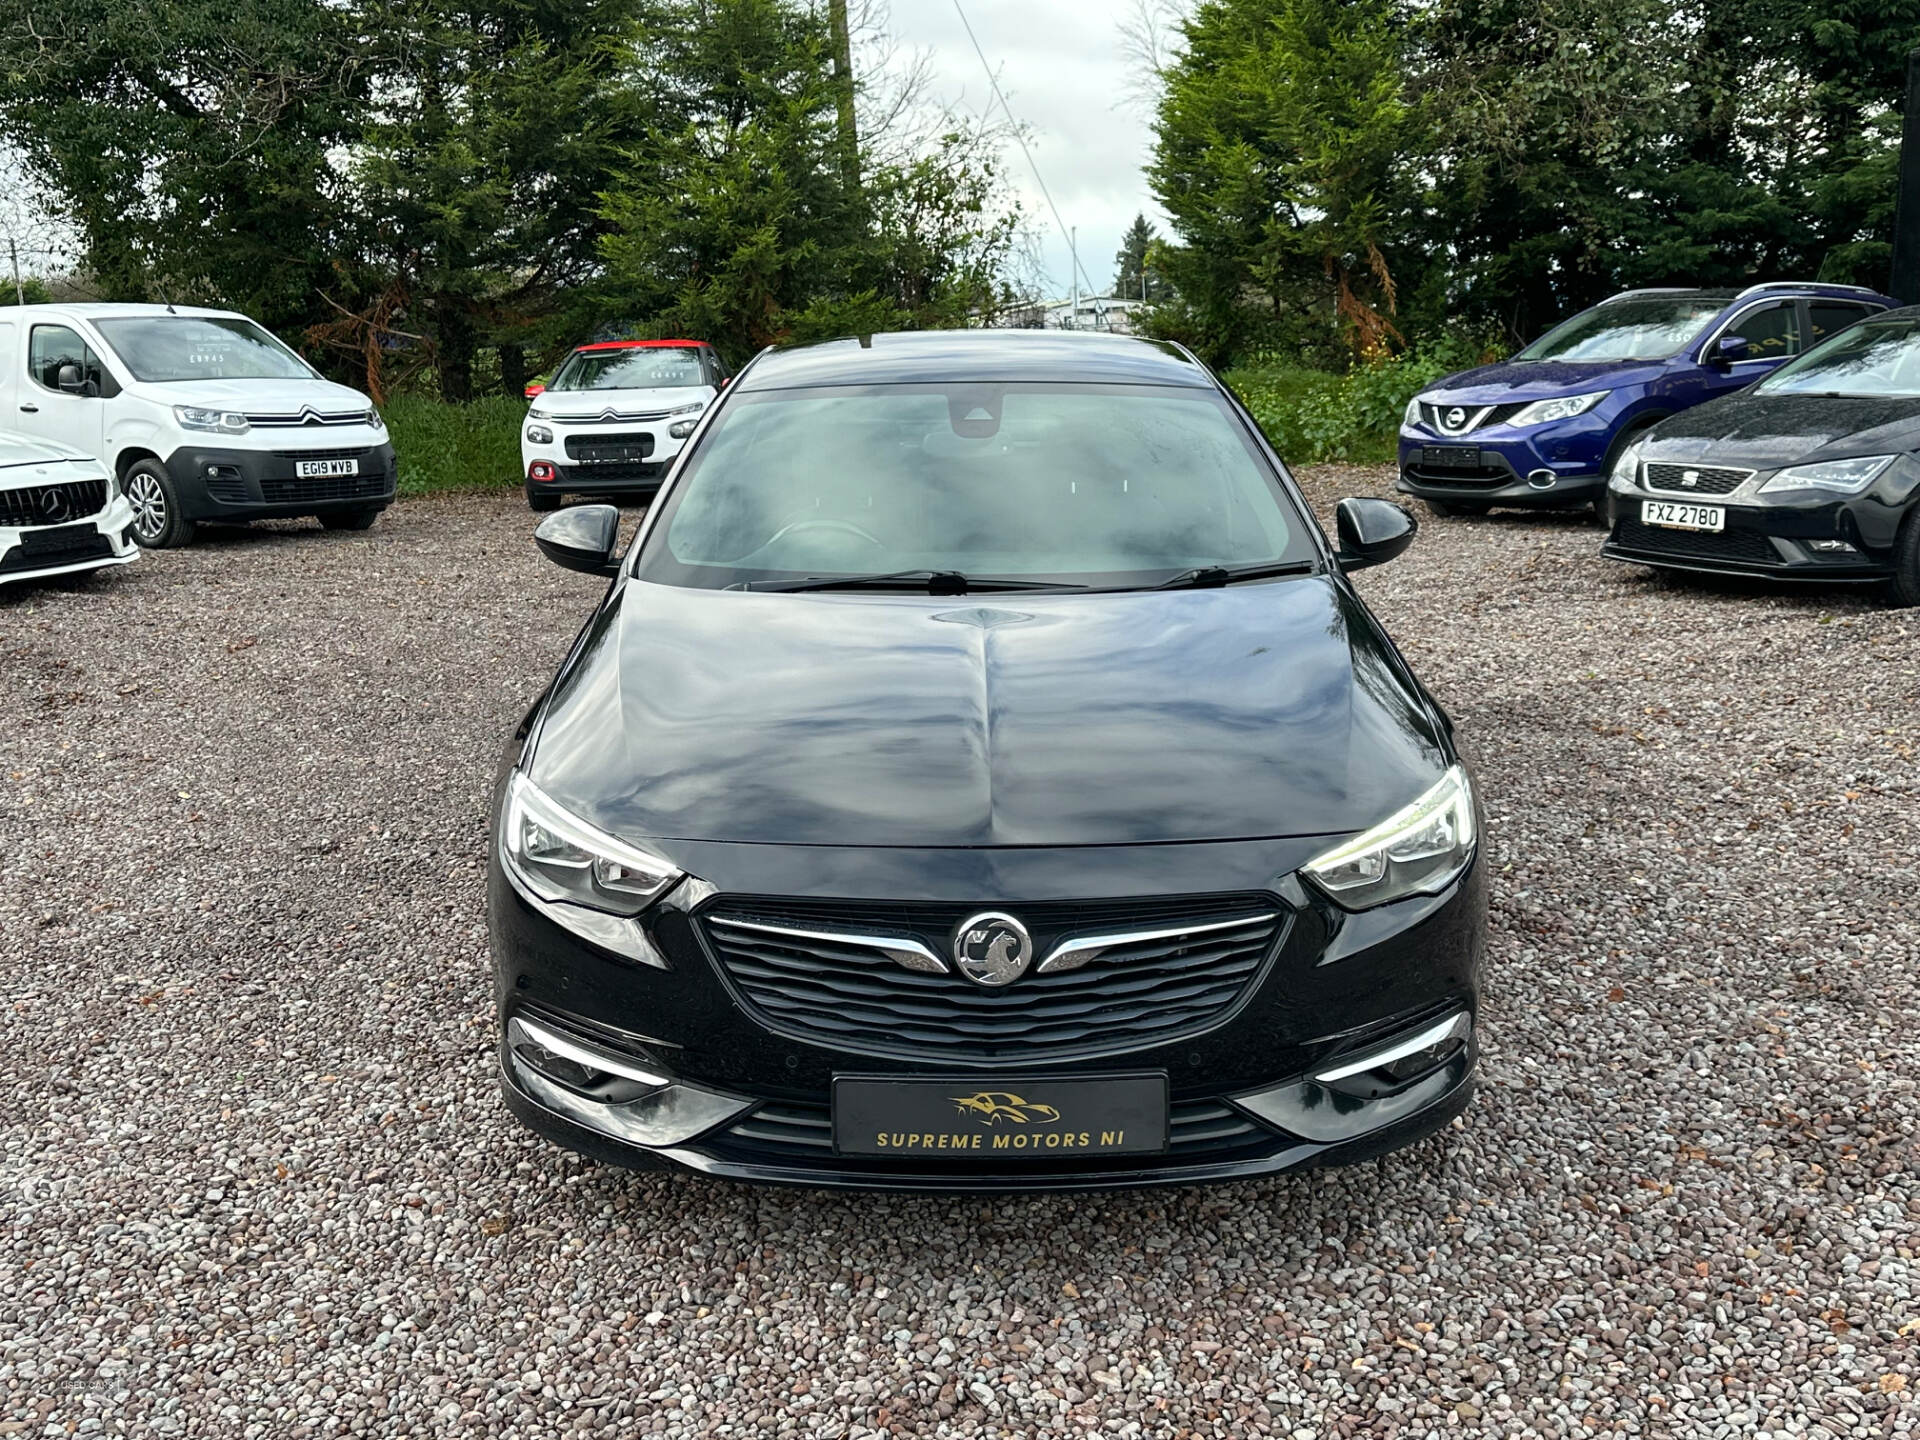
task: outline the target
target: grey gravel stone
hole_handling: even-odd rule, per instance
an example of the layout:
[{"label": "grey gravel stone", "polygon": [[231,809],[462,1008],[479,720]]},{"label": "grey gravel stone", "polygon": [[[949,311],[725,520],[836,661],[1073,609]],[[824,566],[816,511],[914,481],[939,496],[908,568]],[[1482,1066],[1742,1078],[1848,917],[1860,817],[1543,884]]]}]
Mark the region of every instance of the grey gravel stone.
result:
[{"label": "grey gravel stone", "polygon": [[[537,558],[515,495],[407,501],[362,536],[290,524],[224,535],[82,584],[0,591],[0,1434],[204,1437],[993,1435],[1879,1437],[1917,1432],[1916,951],[1920,951],[1919,619],[1854,594],[1666,584],[1596,558],[1599,530],[1567,518],[1428,519],[1408,556],[1357,581],[1458,723],[1485,792],[1493,883],[1483,1092],[1446,1137],[1360,1168],[1207,1190],[995,1200],[815,1195],[615,1172],[553,1150],[512,1123],[494,1090],[481,885],[486,796],[497,755],[598,591]],[[1315,498],[1390,491],[1382,471],[1309,471]]]}]

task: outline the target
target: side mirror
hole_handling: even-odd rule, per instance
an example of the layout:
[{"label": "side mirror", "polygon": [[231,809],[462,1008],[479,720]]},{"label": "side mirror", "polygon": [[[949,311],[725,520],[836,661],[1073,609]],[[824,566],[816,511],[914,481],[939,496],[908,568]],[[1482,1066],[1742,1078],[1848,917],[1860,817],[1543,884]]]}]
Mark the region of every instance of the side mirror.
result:
[{"label": "side mirror", "polygon": [[1750,358],[1751,344],[1746,337],[1735,335],[1724,335],[1716,343],[1710,362],[1717,367],[1726,366]]},{"label": "side mirror", "polygon": [[1343,568],[1350,570],[1381,564],[1398,556],[1410,546],[1417,531],[1417,522],[1411,513],[1399,505],[1380,499],[1351,497],[1340,501],[1336,509],[1336,526],[1339,542],[1338,559]]},{"label": "side mirror", "polygon": [[61,364],[57,373],[57,387],[61,392],[77,395],[81,394],[86,386],[80,365],[72,363]]},{"label": "side mirror", "polygon": [[524,388],[524,397],[531,400],[545,393],[546,387],[543,382],[529,382]]},{"label": "side mirror", "polygon": [[534,535],[537,546],[551,560],[564,568],[594,575],[613,575],[618,567],[612,556],[618,538],[619,512],[614,505],[599,504],[572,507],[560,510],[540,523]]}]

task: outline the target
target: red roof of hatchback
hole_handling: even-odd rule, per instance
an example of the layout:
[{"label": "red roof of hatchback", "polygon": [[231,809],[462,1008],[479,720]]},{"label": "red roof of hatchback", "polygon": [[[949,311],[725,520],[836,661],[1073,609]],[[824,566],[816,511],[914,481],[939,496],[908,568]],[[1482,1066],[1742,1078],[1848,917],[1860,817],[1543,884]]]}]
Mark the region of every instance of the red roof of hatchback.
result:
[{"label": "red roof of hatchback", "polygon": [[587,352],[623,349],[673,347],[688,347],[711,348],[708,342],[682,339],[659,339],[655,340],[621,340],[589,343],[576,347],[578,351]]}]

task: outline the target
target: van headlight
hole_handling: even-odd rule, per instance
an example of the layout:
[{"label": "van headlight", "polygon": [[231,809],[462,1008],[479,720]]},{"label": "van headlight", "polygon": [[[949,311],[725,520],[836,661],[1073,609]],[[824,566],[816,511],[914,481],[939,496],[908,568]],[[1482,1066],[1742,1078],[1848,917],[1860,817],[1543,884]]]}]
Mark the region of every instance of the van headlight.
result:
[{"label": "van headlight", "polygon": [[698,422],[698,416],[704,411],[705,402],[701,401],[669,411],[669,423],[668,433],[671,438],[683,439],[690,435]]},{"label": "van headlight", "polygon": [[250,428],[250,423],[243,413],[185,405],[175,405],[172,410],[176,420],[182,429],[230,434],[245,434]]},{"label": "van headlight", "polygon": [[525,438],[530,444],[545,445],[552,443],[553,433],[549,427],[537,424],[531,424],[526,427]]},{"label": "van headlight", "polygon": [[1507,423],[1516,427],[1543,424],[1574,417],[1584,413],[1606,398],[1610,391],[1602,391],[1533,402],[1513,416]]},{"label": "van headlight", "polygon": [[1410,896],[1440,893],[1463,873],[1473,858],[1476,840],[1473,789],[1464,769],[1455,764],[1421,797],[1360,835],[1320,855],[1302,867],[1307,877],[1344,909],[1359,911]]},{"label": "van headlight", "polygon": [[386,428],[384,420],[378,410],[370,407],[366,413],[366,425],[376,432],[384,432]]}]

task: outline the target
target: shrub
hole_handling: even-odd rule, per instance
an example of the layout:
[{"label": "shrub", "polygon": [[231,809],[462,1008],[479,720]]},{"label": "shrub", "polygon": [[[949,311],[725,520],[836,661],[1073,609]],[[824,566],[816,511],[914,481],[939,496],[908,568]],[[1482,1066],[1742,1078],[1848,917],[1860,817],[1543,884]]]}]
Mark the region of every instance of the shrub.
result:
[{"label": "shrub", "polygon": [[396,452],[400,494],[407,495],[476,487],[515,485],[521,482],[519,435],[528,407],[524,399],[496,396],[457,405],[424,395],[393,396],[383,411]]}]

